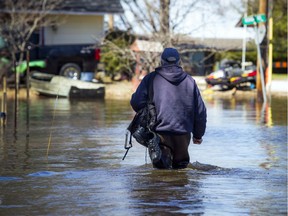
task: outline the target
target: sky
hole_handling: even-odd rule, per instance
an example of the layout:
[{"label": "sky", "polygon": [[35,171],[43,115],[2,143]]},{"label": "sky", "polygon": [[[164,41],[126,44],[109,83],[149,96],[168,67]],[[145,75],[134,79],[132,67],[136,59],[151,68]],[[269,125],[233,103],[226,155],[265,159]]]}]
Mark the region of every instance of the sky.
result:
[{"label": "sky", "polygon": [[[209,38],[242,38],[246,35],[247,38],[253,38],[253,30],[249,28],[245,34],[244,28],[234,27],[241,18],[243,16],[244,12],[243,4],[241,4],[243,0],[214,0],[209,3],[205,0],[200,0],[198,4],[192,12],[187,15],[187,17],[183,23],[181,23],[181,26],[176,33],[186,33],[192,37]],[[182,10],[187,4],[191,0],[177,0],[177,6]],[[128,9],[124,7],[125,13],[127,19],[133,19],[130,13],[125,9]],[[175,7],[171,9],[172,16],[171,14],[172,20],[173,18],[178,8]],[[136,32],[141,34],[141,30],[137,29],[137,25],[133,25],[133,27]],[[222,14],[219,14],[219,9]]]},{"label": "sky", "polygon": [[208,11],[197,11],[190,15],[191,18],[190,18],[186,20],[191,20],[191,22],[187,21],[183,23],[184,29],[189,27],[193,19],[194,24],[195,23],[200,23],[199,29],[197,26],[197,29],[193,30],[190,35],[194,37],[213,38],[241,38],[243,34],[244,33],[243,28],[237,28],[235,27],[236,23],[240,20],[241,16],[241,15],[231,13],[227,12],[225,14],[221,15],[216,14]]},{"label": "sky", "polygon": [[240,12],[241,9],[236,10],[231,7],[229,3],[233,3],[236,6],[241,4],[237,4],[237,0],[223,0],[221,1],[214,1],[220,3],[218,4],[223,5],[223,14],[220,15],[219,13],[215,12],[215,8],[213,8],[213,5],[207,7],[207,10],[196,11],[191,14],[189,19],[188,18],[184,25],[186,29],[189,24],[189,20],[193,20],[193,21],[197,23],[201,23],[201,26],[190,34],[192,37],[211,38],[242,38],[246,35],[248,38],[252,37],[253,31],[249,28],[245,34],[244,28],[239,27],[235,27],[238,22],[244,14]]}]

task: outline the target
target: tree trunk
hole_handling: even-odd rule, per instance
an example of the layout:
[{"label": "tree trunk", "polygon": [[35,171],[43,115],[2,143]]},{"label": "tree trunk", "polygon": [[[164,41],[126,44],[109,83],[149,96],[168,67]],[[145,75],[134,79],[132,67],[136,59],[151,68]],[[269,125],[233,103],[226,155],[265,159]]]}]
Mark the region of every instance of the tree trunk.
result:
[{"label": "tree trunk", "polygon": [[170,0],[160,0],[160,10],[161,8],[160,15],[160,34],[164,36],[164,39],[165,37],[168,43],[164,45],[171,45],[171,40],[168,40],[167,39],[168,36],[169,38],[170,28]]}]

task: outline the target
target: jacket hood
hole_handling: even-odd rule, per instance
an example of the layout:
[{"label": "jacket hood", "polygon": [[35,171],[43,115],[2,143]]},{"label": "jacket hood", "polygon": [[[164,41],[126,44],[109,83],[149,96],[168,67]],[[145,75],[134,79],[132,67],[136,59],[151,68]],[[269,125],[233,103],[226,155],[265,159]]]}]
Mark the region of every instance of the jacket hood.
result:
[{"label": "jacket hood", "polygon": [[172,83],[176,83],[177,84],[181,82],[185,79],[187,75],[180,66],[174,64],[172,65],[167,65],[156,68],[155,71],[167,80]]}]

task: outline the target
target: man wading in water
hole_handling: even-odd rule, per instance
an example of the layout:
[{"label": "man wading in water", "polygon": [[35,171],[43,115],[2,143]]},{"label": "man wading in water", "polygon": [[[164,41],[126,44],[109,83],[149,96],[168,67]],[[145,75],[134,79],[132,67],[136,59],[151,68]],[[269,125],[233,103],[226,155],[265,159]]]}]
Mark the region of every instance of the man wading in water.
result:
[{"label": "man wading in water", "polygon": [[[193,135],[193,144],[202,144],[202,136],[204,135],[206,127],[206,108],[194,79],[184,71],[180,65],[180,57],[178,51],[173,48],[165,48],[161,56],[161,66],[155,69],[155,71],[145,76],[138,87],[136,91],[132,96],[130,103],[135,112],[137,112],[146,105],[149,99],[149,84],[153,84],[153,101],[155,105],[157,114],[157,122],[154,131],[160,139],[155,143],[152,146],[148,145],[149,153],[150,157],[155,168],[166,169],[172,168],[177,169],[182,168],[186,168],[190,159],[188,151],[188,147],[191,140],[191,132]],[[149,82],[152,76],[152,83]]]}]

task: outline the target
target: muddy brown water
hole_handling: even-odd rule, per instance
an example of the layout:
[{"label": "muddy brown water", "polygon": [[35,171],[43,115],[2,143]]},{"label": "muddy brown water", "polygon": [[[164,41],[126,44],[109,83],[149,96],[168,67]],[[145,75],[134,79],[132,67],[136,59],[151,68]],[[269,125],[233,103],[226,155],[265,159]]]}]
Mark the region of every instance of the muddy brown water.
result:
[{"label": "muddy brown water", "polygon": [[[26,102],[20,100],[17,118],[17,125],[14,124],[13,101],[8,101],[8,120],[6,128],[1,128],[0,137],[0,215],[198,215],[287,215],[287,98],[272,98],[271,104],[263,106],[253,99],[221,99],[205,98],[208,114],[207,131],[202,145],[190,145],[191,165],[185,170],[157,170],[152,168],[145,148],[135,142],[123,162],[125,133],[127,127],[134,114],[127,100],[83,101],[39,97],[31,101],[28,116]],[[50,145],[48,150],[49,135],[51,135]]]}]

